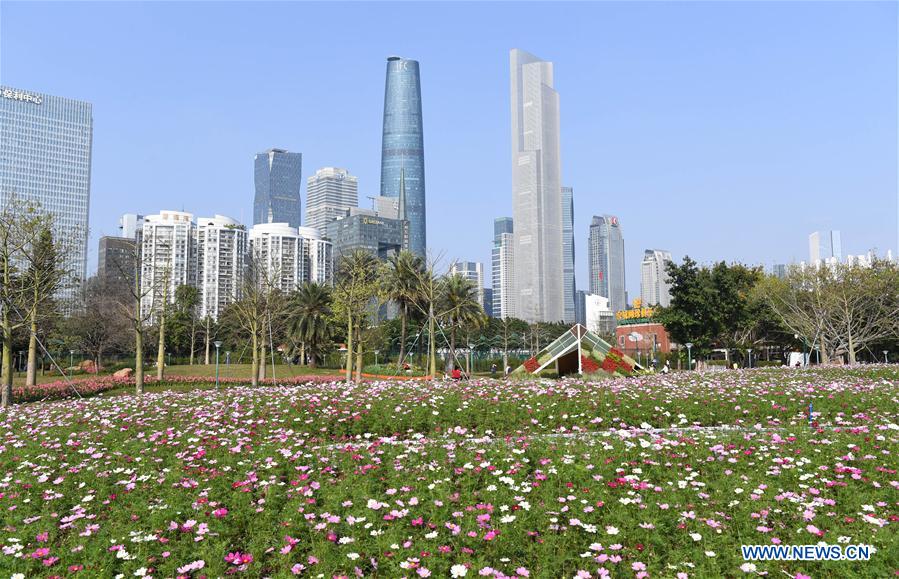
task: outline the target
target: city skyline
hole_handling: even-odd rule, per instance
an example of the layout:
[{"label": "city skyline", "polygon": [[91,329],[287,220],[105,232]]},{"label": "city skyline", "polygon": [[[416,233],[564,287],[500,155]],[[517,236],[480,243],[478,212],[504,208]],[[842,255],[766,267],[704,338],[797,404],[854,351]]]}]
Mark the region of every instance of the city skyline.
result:
[{"label": "city skyline", "polygon": [[[422,81],[423,116],[428,117],[428,242],[434,253],[488,262],[492,218],[509,213],[508,134],[508,49],[519,44],[555,63],[565,104],[562,126],[566,184],[580,192],[574,228],[578,250],[584,247],[589,216],[608,210],[628,224],[628,244],[636,250],[664,245],[678,261],[687,253],[701,262],[791,263],[807,258],[807,238],[792,232],[841,229],[847,241],[844,254],[860,254],[875,246],[882,254],[896,246],[896,9],[894,5],[686,5],[670,6],[570,5],[566,11],[542,4],[524,5],[515,16],[496,6],[474,7],[408,6],[397,25],[417,20],[421,25],[402,38],[381,39],[367,29],[381,20],[379,7],[359,6],[344,24],[358,34],[346,46],[332,51],[320,31],[278,42],[254,33],[235,45],[230,30],[259,18],[249,6],[223,5],[215,14],[216,27],[199,27],[211,14],[201,6],[4,5],[2,43],[4,84],[92,102],[95,121],[89,256],[93,272],[99,235],[114,235],[120,213],[151,213],[157,206],[182,207],[198,214],[223,213],[249,225],[252,172],[246,165],[250,156],[275,144],[305,154],[307,167],[351,166],[364,196],[378,192],[385,57],[396,53],[414,56],[427,71]],[[445,55],[438,49],[446,36],[435,27],[463,20],[490,33]],[[290,14],[324,18],[335,9],[314,5],[271,7],[284,17],[275,26],[286,26]],[[351,84],[335,90],[313,79],[336,68]],[[250,43],[280,48],[269,64],[255,62]],[[627,264],[628,292],[637,296],[639,260],[635,252]],[[160,52],[143,49],[161,20],[172,24],[163,34]],[[287,54],[311,56],[285,76],[270,73],[288,63]],[[829,42],[835,33],[858,40],[840,51]],[[59,45],[62,30],[93,41]],[[747,222],[764,223],[766,236],[751,236]],[[586,261],[578,252],[577,277],[585,281]],[[27,33],[40,21],[47,34],[39,39]],[[590,21],[597,34],[570,34]],[[700,49],[711,42],[723,47],[716,56]],[[115,21],[139,22],[125,33]],[[637,45],[634,30],[654,39]],[[704,227],[687,229],[682,224],[699,219]],[[459,221],[474,234],[458,236]],[[122,66],[130,53],[140,66]],[[513,25],[494,30],[501,19]]]}]

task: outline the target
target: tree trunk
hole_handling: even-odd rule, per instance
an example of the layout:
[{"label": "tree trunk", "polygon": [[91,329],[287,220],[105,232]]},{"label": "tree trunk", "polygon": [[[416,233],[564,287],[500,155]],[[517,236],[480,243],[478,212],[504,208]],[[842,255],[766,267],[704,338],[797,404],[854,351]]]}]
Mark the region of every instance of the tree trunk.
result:
[{"label": "tree trunk", "polygon": [[196,338],[196,323],[194,318],[192,315],[191,322],[191,331],[190,350],[189,365],[192,366],[194,365],[195,352]]},{"label": "tree trunk", "polygon": [[352,380],[353,358],[353,338],[352,340],[353,331],[352,314],[348,314],[348,325],[346,350],[347,348],[346,357],[345,380],[349,384]]},{"label": "tree trunk", "polygon": [[27,366],[26,382],[26,386],[33,386],[36,382],[36,367],[37,345],[37,325],[36,312],[33,312],[31,316],[31,323],[29,340]]},{"label": "tree trunk", "polygon": [[429,373],[432,380],[436,378],[436,347],[434,329],[434,320],[433,301],[429,305]]},{"label": "tree trunk", "polygon": [[0,396],[0,406],[7,408],[12,404],[12,388],[13,378],[12,373],[13,369],[12,364],[12,327],[9,318],[8,309],[4,309],[2,316],[2,331],[3,335],[2,358],[2,396]]},{"label": "tree trunk", "polygon": [[165,372],[165,313],[163,309],[159,322],[159,333],[157,359],[157,381],[161,382],[164,378]]},{"label": "tree trunk", "polygon": [[252,387],[258,386],[259,382],[259,354],[258,333],[254,328],[252,339],[252,349],[251,380]]},{"label": "tree trunk", "polygon": [[404,302],[400,310],[401,322],[400,352],[398,358],[397,369],[401,368],[404,360],[407,329],[407,307]]},{"label": "tree trunk", "polygon": [[356,360],[356,367],[355,380],[358,384],[361,382],[361,378],[363,363],[363,345],[361,333],[362,333],[361,322],[361,316],[357,324],[357,337]]},{"label": "tree trunk", "polygon": [[259,380],[266,380],[266,369],[267,365],[266,358],[266,346],[264,336],[259,346],[260,352],[259,359],[260,357],[259,370]]},{"label": "tree trunk", "polygon": [[456,358],[455,353],[455,326],[452,326],[451,329],[449,358],[447,366],[450,373],[455,367]]},{"label": "tree trunk", "polygon": [[99,375],[101,364],[103,350],[103,346],[97,348],[95,363],[96,374]]},{"label": "tree trunk", "polygon": [[305,341],[303,341],[300,345],[300,357],[299,355],[300,360],[299,361],[301,366],[306,365],[305,343]]},{"label": "tree trunk", "polygon": [[143,345],[143,331],[141,327],[135,326],[135,333],[135,393],[139,395],[143,394],[144,390]]},{"label": "tree trunk", "polygon": [[210,365],[210,331],[211,319],[207,314],[206,321],[205,344],[205,365]]},{"label": "tree trunk", "polygon": [[848,332],[848,346],[849,364],[855,364],[856,362],[855,346],[853,336],[850,329]]}]

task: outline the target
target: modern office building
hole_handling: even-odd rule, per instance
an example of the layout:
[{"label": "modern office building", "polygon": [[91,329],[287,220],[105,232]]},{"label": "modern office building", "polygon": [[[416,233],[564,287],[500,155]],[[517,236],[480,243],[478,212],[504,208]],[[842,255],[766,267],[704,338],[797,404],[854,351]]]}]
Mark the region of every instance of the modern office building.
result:
[{"label": "modern office building", "polygon": [[609,215],[593,217],[590,227],[588,241],[589,279],[589,293],[609,298],[609,306],[613,313],[627,308],[627,298],[625,290],[625,252],[622,228],[617,217]]},{"label": "modern office building", "polygon": [[478,302],[486,312],[487,308],[485,300],[484,283],[484,270],[482,262],[460,261],[454,261],[451,265],[449,271],[449,275],[460,275],[471,282],[476,289]]},{"label": "modern office building", "polygon": [[125,237],[103,236],[99,239],[98,250],[98,265],[97,276],[103,280],[111,290],[120,295],[130,292],[135,282],[136,269],[137,245],[135,237]]},{"label": "modern office building", "polygon": [[645,250],[643,260],[641,264],[641,301],[646,306],[652,306],[659,305],[667,308],[670,304],[670,284],[666,268],[666,264],[672,261],[670,252],[663,250]]},{"label": "modern office building", "polygon": [[307,282],[329,284],[333,283],[333,257],[332,244],[321,237],[317,229],[306,227],[294,228],[285,223],[256,224],[249,231],[250,259],[259,260],[265,273],[276,287],[285,292],[290,292]]},{"label": "modern office building", "polygon": [[287,223],[292,227],[299,227],[301,223],[301,202],[300,198],[302,165],[302,154],[292,153],[282,149],[270,149],[255,156],[255,175],[254,224],[269,223]]},{"label": "modern office building", "polygon": [[587,320],[586,313],[586,292],[582,290],[577,290],[575,296],[576,322],[586,327]]},{"label": "modern office building", "polygon": [[515,291],[514,316],[529,322],[545,321],[556,322],[565,319],[562,199],[559,118],[559,97],[553,86],[553,64],[521,50],[513,49],[510,53],[510,69],[512,165],[514,235]]},{"label": "modern office building", "polygon": [[513,219],[509,217],[502,217],[494,219],[494,239],[492,251],[492,284],[493,296],[492,307],[493,317],[504,318],[512,316],[513,312],[512,304],[514,296],[513,252],[514,236]]},{"label": "modern office building", "polygon": [[323,236],[326,232],[328,223],[344,216],[347,209],[358,207],[358,180],[345,169],[330,167],[325,167],[317,171],[314,175],[309,177],[307,181],[306,226],[317,229]]},{"label": "modern office building", "polygon": [[772,272],[774,276],[780,279],[784,279],[787,275],[788,267],[786,264],[774,264]]},{"label": "modern office building", "polygon": [[165,303],[174,303],[176,289],[182,285],[196,286],[196,227],[191,213],[176,211],[162,211],[158,214],[146,216],[142,228],[140,238],[140,267],[141,307],[144,312],[151,312],[150,323],[156,323]]},{"label": "modern office building", "polygon": [[142,229],[144,220],[144,216],[139,214],[124,214],[119,220],[120,237],[133,239],[137,238]]},{"label": "modern office building", "polygon": [[3,86],[0,91],[0,207],[15,200],[29,203],[39,203],[41,209],[53,217],[54,239],[65,258],[64,268],[72,273],[72,283],[66,283],[56,296],[65,302],[78,297],[80,282],[86,278],[86,259],[88,234],[92,144],[92,105],[86,102]]},{"label": "modern office building", "polygon": [[221,215],[197,218],[196,235],[196,279],[200,297],[199,312],[200,318],[209,317],[215,321],[226,307],[240,298],[242,278],[244,270],[248,244],[246,227],[235,220]]},{"label": "modern office building", "polygon": [[489,317],[495,317],[493,313],[493,288],[484,288],[484,304],[485,314]]},{"label": "modern office building", "polygon": [[386,259],[391,255],[405,249],[409,249],[410,237],[410,226],[407,220],[384,217],[373,211],[358,209],[350,209],[343,218],[329,223],[326,238],[333,242],[335,263],[343,255],[357,249],[363,249],[370,252],[380,259]]},{"label": "modern office building", "polygon": [[823,262],[825,263],[838,262],[842,261],[841,236],[838,230],[822,232],[816,231],[809,235],[809,248],[810,264],[815,265]]},{"label": "modern office building", "polygon": [[422,112],[419,62],[391,55],[387,60],[383,124],[380,196],[399,198],[403,189],[405,197],[402,219],[408,220],[409,238],[409,250],[426,258],[426,202]]},{"label": "modern office building", "polygon": [[562,207],[562,236],[563,262],[564,322],[571,324],[575,323],[576,313],[576,306],[575,302],[576,292],[575,265],[574,218],[573,187],[562,187],[561,195]]}]

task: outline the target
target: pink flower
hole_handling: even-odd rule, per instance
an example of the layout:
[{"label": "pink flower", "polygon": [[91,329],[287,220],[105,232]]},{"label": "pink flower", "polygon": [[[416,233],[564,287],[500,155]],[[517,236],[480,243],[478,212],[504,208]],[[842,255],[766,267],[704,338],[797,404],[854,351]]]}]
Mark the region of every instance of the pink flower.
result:
[{"label": "pink flower", "polygon": [[228,509],[224,508],[215,509],[212,513],[214,517],[220,519],[224,517],[228,514]]},{"label": "pink flower", "polygon": [[524,577],[529,577],[530,573],[529,572],[526,568],[522,567],[518,567],[516,570],[516,574],[520,575]]}]

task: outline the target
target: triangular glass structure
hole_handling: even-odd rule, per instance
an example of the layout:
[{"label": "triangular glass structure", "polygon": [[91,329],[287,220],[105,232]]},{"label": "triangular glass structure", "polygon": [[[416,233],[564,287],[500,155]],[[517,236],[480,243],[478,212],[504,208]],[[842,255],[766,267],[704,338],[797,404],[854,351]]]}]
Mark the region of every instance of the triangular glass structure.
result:
[{"label": "triangular glass structure", "polygon": [[538,374],[544,371],[554,370],[560,377],[567,374],[593,374],[602,372],[611,375],[619,375],[630,376],[642,369],[635,361],[600,338],[581,324],[576,324],[533,357],[527,360],[512,373],[517,375],[530,374]]}]

